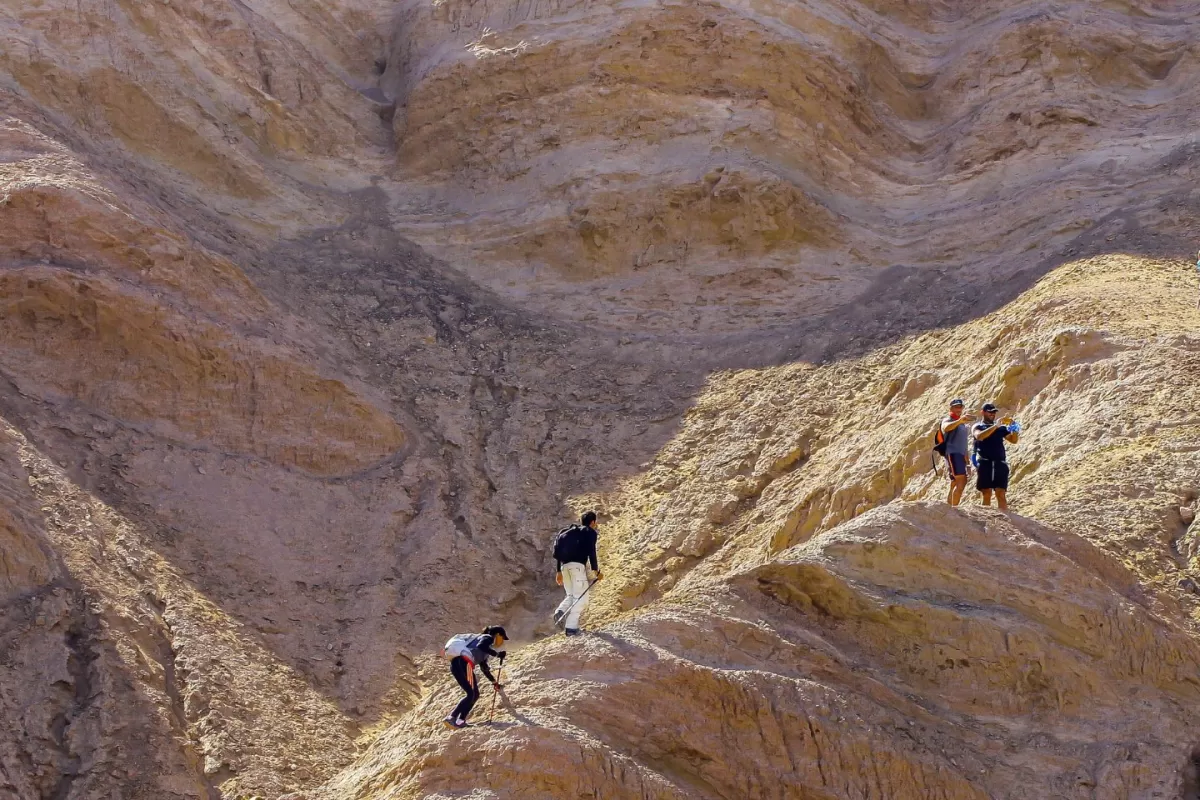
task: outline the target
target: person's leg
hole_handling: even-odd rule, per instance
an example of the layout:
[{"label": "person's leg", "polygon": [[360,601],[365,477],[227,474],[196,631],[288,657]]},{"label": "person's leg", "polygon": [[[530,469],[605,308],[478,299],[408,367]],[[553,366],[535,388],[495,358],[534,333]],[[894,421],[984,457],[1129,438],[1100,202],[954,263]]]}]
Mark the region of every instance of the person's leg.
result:
[{"label": "person's leg", "polygon": [[478,690],[475,684],[473,668],[466,660],[460,656],[451,661],[451,672],[466,695],[457,705],[450,716],[455,720],[465,720],[478,696]]},{"label": "person's leg", "polygon": [[987,461],[980,461],[977,466],[975,489],[981,493],[981,502],[983,506],[990,506],[991,502],[991,486],[989,482],[989,470]]},{"label": "person's leg", "polygon": [[577,598],[566,619],[565,628],[570,629],[578,629],[580,618],[590,599],[590,593],[584,594],[588,587],[586,565],[577,563],[572,563],[564,566],[564,573],[570,572],[564,575],[564,584],[570,583],[572,597]]},{"label": "person's leg", "polygon": [[473,708],[479,698],[480,693],[475,675],[473,666],[468,666],[468,674],[470,681],[470,690],[466,697],[461,701],[455,711],[455,718],[461,723],[465,723]]},{"label": "person's leg", "polygon": [[462,712],[460,719],[465,722],[480,697],[480,691],[473,667],[469,669],[472,690],[469,697],[464,699],[465,707]]},{"label": "person's leg", "polygon": [[574,601],[571,591],[571,584],[568,578],[567,569],[569,565],[564,563],[562,570],[564,597],[554,612],[554,617],[556,621],[560,620]]},{"label": "person's leg", "polygon": [[1005,462],[998,462],[995,467],[996,469],[995,483],[998,506],[1001,511],[1007,511],[1008,507],[1007,502],[1007,492],[1009,481],[1009,465]]},{"label": "person's leg", "polygon": [[562,564],[561,572],[563,579],[564,598],[557,608],[555,614],[556,618],[561,619],[575,603],[579,596],[574,582],[572,577],[575,573],[575,568],[583,566],[573,562]]},{"label": "person's leg", "polygon": [[950,459],[953,479],[950,497],[950,505],[957,506],[960,504],[962,495],[964,491],[967,477],[966,472],[966,457],[960,454],[951,454]]},{"label": "person's leg", "polygon": [[955,477],[953,493],[951,505],[956,507],[960,504],[962,496],[964,492],[966,483],[966,475],[960,475]]}]

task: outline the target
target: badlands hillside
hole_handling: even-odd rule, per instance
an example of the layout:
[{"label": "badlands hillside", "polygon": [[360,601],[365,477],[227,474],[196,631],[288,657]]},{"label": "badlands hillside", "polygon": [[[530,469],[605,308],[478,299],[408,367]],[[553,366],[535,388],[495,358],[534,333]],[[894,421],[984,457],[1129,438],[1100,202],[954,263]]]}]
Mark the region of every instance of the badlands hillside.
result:
[{"label": "badlands hillside", "polygon": [[[1200,244],[1200,5],[1186,0],[556,0],[0,0],[0,798],[63,800],[398,800],[411,798],[1200,799],[1200,286],[1191,259]],[[1012,514],[944,503],[945,479],[930,472],[929,437],[950,396],[1000,403],[1026,426],[1013,452]],[[458,696],[437,649],[450,634],[500,623],[514,636],[494,723],[450,733],[438,722]],[[604,574],[579,639],[553,635],[552,532],[587,507],[599,510]]]}]

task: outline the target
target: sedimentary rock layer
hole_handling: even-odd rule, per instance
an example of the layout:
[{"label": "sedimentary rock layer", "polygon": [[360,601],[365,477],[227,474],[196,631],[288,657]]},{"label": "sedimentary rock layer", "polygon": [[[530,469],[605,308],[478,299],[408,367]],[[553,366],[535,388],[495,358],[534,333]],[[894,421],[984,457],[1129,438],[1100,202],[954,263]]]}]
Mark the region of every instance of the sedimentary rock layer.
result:
[{"label": "sedimentary rock layer", "polygon": [[[0,795],[61,798],[426,797],[473,793],[499,797],[1188,797],[1195,699],[1199,465],[1195,277],[1187,262],[1196,233],[1196,15],[1186,7],[1141,3],[942,2],[423,4],[376,0],[0,1],[0,717]],[[995,400],[1027,424],[1013,455],[1012,517],[946,510],[928,459],[931,428],[953,395]],[[435,651],[449,633],[501,621],[512,632],[511,685],[496,727],[451,738],[437,725],[455,692]],[[548,551],[552,531],[588,506],[601,511],[603,583],[596,588],[584,640],[544,639],[558,595]]]}]

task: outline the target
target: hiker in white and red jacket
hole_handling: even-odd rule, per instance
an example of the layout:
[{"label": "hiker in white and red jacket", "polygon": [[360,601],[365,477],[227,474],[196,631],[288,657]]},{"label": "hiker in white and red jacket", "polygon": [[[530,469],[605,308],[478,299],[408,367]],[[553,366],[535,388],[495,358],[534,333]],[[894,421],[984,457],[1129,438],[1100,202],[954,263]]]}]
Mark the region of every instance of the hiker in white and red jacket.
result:
[{"label": "hiker in white and red jacket", "polygon": [[458,634],[447,641],[442,653],[450,659],[451,673],[466,695],[443,721],[446,726],[453,729],[468,727],[467,718],[479,697],[479,690],[474,669],[478,665],[497,692],[503,687],[491,673],[487,660],[489,656],[498,657],[502,667],[506,652],[494,649],[504,645],[506,637],[505,629],[500,626],[488,626],[479,634]]}]

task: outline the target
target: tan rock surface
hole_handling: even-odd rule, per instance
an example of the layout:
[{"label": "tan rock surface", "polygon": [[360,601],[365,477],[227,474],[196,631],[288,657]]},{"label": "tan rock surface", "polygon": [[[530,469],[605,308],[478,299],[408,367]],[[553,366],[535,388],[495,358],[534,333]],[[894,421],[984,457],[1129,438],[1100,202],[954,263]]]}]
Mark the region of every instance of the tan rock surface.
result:
[{"label": "tan rock surface", "polygon": [[[529,797],[1195,797],[1198,533],[1197,285],[1186,263],[1196,226],[1196,14],[1161,4],[849,2],[682,5],[242,1],[0,0],[0,718],[0,796],[24,798]],[[927,463],[928,432],[950,394],[997,399],[1028,424],[1014,455],[1014,517],[942,508]],[[454,692],[434,652],[447,635],[498,620],[516,635],[511,686],[498,727],[450,738],[435,725]],[[547,557],[551,531],[587,504],[602,509],[606,574],[580,646],[542,638],[557,597]]]},{"label": "tan rock surface", "polygon": [[[403,231],[509,297],[536,303],[548,293],[562,303],[586,290],[595,319],[632,328],[722,330],[777,324],[830,310],[870,288],[888,286],[899,266],[931,290],[946,269],[1000,284],[1030,267],[1029,251],[1064,244],[1111,215],[1131,216],[1191,187],[1171,165],[1194,160],[1195,14],[1182,5],[1066,3],[1043,8],[1024,3],[857,2],[579,3],[464,2],[403,3],[383,86],[396,97],[397,165],[393,204]],[[1167,228],[1157,210],[1151,228]]]},{"label": "tan rock surface", "polygon": [[1134,584],[1086,540],[992,512],[951,513],[943,505],[905,504],[869,512],[724,582],[698,586],[589,635],[581,645],[556,638],[523,650],[513,667],[499,725],[462,733],[430,733],[445,699],[431,698],[412,721],[380,737],[373,754],[314,797],[440,797],[464,787],[463,769],[479,769],[486,797],[887,797],[901,798],[1070,797],[1177,797],[1195,720],[1197,642],[1129,597]]}]

